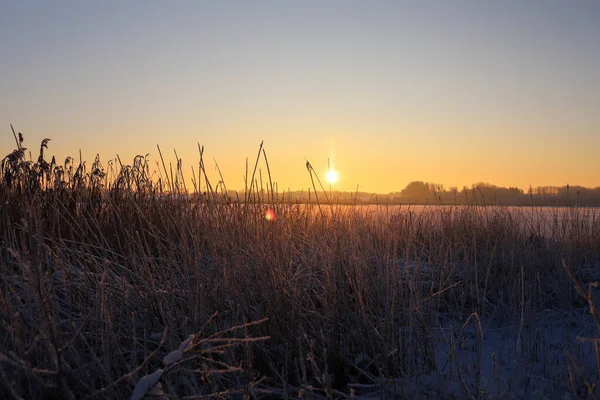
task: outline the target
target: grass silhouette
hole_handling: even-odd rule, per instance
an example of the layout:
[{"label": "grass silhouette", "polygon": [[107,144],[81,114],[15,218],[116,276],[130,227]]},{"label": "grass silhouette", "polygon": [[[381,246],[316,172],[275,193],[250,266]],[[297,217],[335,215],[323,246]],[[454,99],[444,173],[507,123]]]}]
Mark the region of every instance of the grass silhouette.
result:
[{"label": "grass silhouette", "polygon": [[[506,398],[567,391],[583,397],[596,394],[595,356],[586,357],[584,340],[564,344],[555,359],[543,358],[556,342],[542,340],[550,325],[573,330],[585,322],[564,315],[589,309],[592,293],[583,300],[571,282],[595,282],[600,264],[600,221],[583,208],[557,213],[549,224],[525,220],[525,215],[504,207],[432,207],[425,212],[381,206],[374,212],[366,212],[359,206],[336,206],[323,188],[316,187],[311,164],[306,161],[315,197],[321,192],[326,203],[308,204],[288,201],[275,191],[265,149],[261,143],[253,170],[246,170],[246,191],[236,198],[229,196],[223,179],[214,187],[206,174],[203,148],[199,146],[200,160],[188,192],[179,158],[175,170],[161,158],[162,171],[151,171],[147,156],[136,156],[131,165],[102,165],[98,156],[89,168],[83,160],[45,161],[49,138],[42,141],[37,162],[27,158],[22,135],[14,135],[17,148],[2,160],[0,175],[0,342],[0,383],[12,398],[170,398],[243,398],[292,397],[319,398],[370,397]],[[500,328],[508,329],[515,338],[493,339]],[[267,168],[269,181],[263,186],[260,164]],[[551,315],[554,322],[543,325],[539,315]],[[535,367],[539,382],[525,372]],[[264,218],[268,208],[277,218]]]}]

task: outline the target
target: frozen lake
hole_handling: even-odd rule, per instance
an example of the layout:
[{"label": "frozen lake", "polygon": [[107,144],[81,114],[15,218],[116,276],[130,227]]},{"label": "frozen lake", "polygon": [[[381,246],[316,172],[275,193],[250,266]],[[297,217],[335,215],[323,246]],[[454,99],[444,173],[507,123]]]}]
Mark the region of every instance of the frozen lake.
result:
[{"label": "frozen lake", "polygon": [[[515,223],[539,235],[558,238],[565,234],[574,230],[600,230],[600,207],[584,207],[514,206],[448,206],[426,205],[337,205],[321,204],[321,210],[325,213],[356,213],[368,215],[379,220],[384,223],[400,218],[415,221],[421,218],[435,220],[460,218],[468,213],[473,213],[483,221],[489,221],[495,220]],[[310,207],[314,213],[319,213],[318,205],[296,205],[292,207]]]}]

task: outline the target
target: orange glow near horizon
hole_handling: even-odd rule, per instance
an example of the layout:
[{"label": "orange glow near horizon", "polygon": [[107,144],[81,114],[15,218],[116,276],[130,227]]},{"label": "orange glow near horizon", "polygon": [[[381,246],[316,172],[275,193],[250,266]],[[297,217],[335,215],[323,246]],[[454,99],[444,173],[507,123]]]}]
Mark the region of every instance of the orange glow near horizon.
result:
[{"label": "orange glow near horizon", "polygon": [[[483,138],[456,131],[465,140],[447,142],[433,140],[436,134],[433,128],[429,131],[419,130],[413,135],[409,129],[405,138],[372,144],[368,138],[357,138],[347,144],[340,140],[331,140],[336,153],[335,168],[328,168],[327,155],[334,150],[325,151],[312,143],[319,142],[318,134],[329,134],[315,129],[315,135],[304,143],[286,144],[286,140],[265,135],[264,148],[267,154],[272,181],[278,192],[306,190],[311,186],[310,176],[306,170],[304,156],[316,167],[324,184],[334,184],[337,191],[354,192],[358,185],[360,191],[383,194],[402,191],[410,181],[422,181],[460,189],[482,182],[504,187],[517,187],[525,191],[531,186],[563,186],[567,184],[594,187],[600,186],[596,171],[600,171],[600,159],[593,154],[600,146],[600,141],[597,137],[586,142],[557,139],[538,143],[534,138],[516,134],[507,141],[496,141]],[[37,149],[44,136],[52,139],[45,154],[48,163],[54,155],[59,162],[72,155],[78,163],[80,147],[83,161],[89,165],[98,152],[104,166],[118,154],[123,165],[131,165],[136,154],[149,154],[149,168],[154,177],[165,176],[156,144],[149,142],[126,142],[89,140],[85,138],[66,139],[53,131],[31,134],[29,128],[18,125],[15,129],[24,133],[26,148]],[[221,179],[215,165],[217,161],[228,190],[244,190],[245,161],[247,157],[251,175],[259,140],[225,143],[214,140],[203,140],[205,151],[203,157],[208,178],[213,185]],[[181,140],[157,133],[152,138],[159,143],[167,169],[170,164],[176,165],[173,148],[183,161],[182,167],[188,188],[193,189],[191,167],[197,173],[199,156],[197,146],[184,144],[197,142],[191,132]],[[5,156],[16,146],[11,134],[3,135],[6,145],[0,158]],[[256,179],[262,174],[263,182],[267,179],[266,164],[261,156],[257,169]],[[533,157],[541,152],[545,152],[545,157]],[[330,178],[334,177],[333,171],[338,174],[335,183]],[[90,138],[102,138],[100,132]],[[36,158],[36,152],[32,149],[32,157]],[[144,126],[135,130],[144,132]],[[343,180],[338,172],[343,170]],[[118,161],[113,161],[112,165],[119,165]]]},{"label": "orange glow near horizon", "polygon": [[[446,132],[462,140],[439,140],[438,133],[443,127],[428,127],[421,129],[399,126],[388,129],[404,133],[385,142],[359,136],[357,130],[348,129],[334,135],[330,131],[316,129],[302,141],[296,141],[297,131],[292,128],[278,136],[274,134],[252,134],[240,141],[226,142],[210,137],[196,137],[188,127],[176,126],[184,134],[181,138],[166,135],[163,130],[140,124],[131,133],[121,132],[121,140],[95,130],[93,135],[67,138],[56,128],[46,129],[20,124],[15,126],[16,132],[23,132],[26,147],[32,151],[32,158],[37,157],[36,151],[42,139],[49,136],[52,140],[44,154],[48,163],[54,155],[59,163],[69,155],[78,162],[80,148],[83,161],[90,165],[97,153],[105,167],[118,154],[123,165],[131,165],[136,154],[149,154],[149,168],[155,179],[165,175],[156,144],[160,145],[167,169],[169,164],[176,165],[173,148],[183,161],[182,167],[188,188],[193,189],[191,167],[197,173],[199,155],[196,143],[200,142],[206,148],[203,157],[208,178],[213,185],[221,179],[215,165],[217,161],[228,190],[243,190],[247,158],[251,175],[258,145],[263,138],[273,184],[278,192],[306,190],[311,186],[310,176],[306,170],[304,156],[318,169],[323,184],[333,184],[329,176],[333,170],[338,173],[334,189],[352,193],[359,185],[359,191],[383,194],[402,191],[410,181],[422,181],[460,189],[482,182],[504,187],[517,187],[525,191],[531,186],[563,186],[567,184],[594,187],[600,186],[597,173],[600,169],[600,159],[594,155],[600,147],[600,135],[591,137],[586,142],[557,137],[550,141],[540,141],[522,129],[497,140],[500,128],[486,128],[491,135],[479,136],[468,127],[446,127]],[[6,156],[16,145],[9,127],[9,133],[1,136],[2,142],[0,158]],[[263,183],[267,177],[267,167],[261,155],[257,169],[256,179],[262,174]],[[147,141],[134,141],[138,132],[153,132]],[[327,159],[335,152],[335,165]],[[325,149],[314,143],[328,142]],[[113,161],[111,165],[119,165],[119,161]]]}]

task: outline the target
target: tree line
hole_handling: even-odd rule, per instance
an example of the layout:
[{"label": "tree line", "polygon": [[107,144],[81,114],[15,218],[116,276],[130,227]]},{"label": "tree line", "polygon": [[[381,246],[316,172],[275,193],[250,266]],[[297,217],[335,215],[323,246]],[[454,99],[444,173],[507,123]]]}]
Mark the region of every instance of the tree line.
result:
[{"label": "tree line", "polygon": [[[516,187],[503,187],[483,182],[472,184],[471,187],[463,186],[462,188],[454,187],[445,188],[444,185],[420,181],[412,181],[402,191],[383,194],[378,194],[366,192],[344,192],[338,191],[328,192],[328,199],[339,204],[393,204],[467,205],[540,206],[600,206],[600,187],[591,188],[567,185],[563,186],[532,186],[525,191]],[[315,195],[308,190],[287,192],[279,194],[287,201],[298,202],[315,202]],[[322,194],[319,199],[324,200]]]},{"label": "tree line", "polygon": [[392,202],[408,202],[428,204],[461,204],[496,205],[528,205],[571,206],[577,205],[586,206],[600,206],[600,187],[591,188],[567,185],[563,186],[531,186],[525,191],[516,187],[503,187],[483,182],[476,183],[469,187],[465,186],[460,189],[456,187],[445,188],[441,185],[418,181],[412,181],[402,191],[389,194]]}]

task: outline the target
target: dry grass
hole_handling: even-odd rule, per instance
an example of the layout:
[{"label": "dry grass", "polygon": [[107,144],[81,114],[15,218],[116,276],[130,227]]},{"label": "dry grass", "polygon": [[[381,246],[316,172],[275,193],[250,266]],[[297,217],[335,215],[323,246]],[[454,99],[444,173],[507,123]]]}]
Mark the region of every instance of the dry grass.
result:
[{"label": "dry grass", "polygon": [[[321,397],[409,397],[417,393],[445,397],[438,381],[433,391],[419,392],[425,384],[418,377],[444,374],[465,398],[506,397],[497,381],[483,384],[480,367],[472,374],[460,365],[458,342],[473,325],[475,342],[483,344],[486,321],[497,326],[516,325],[519,334],[514,356],[525,363],[528,326],[535,324],[537,314],[551,310],[557,313],[580,309],[592,300],[580,298],[562,264],[564,259],[574,279],[588,283],[598,278],[600,261],[600,221],[585,208],[558,212],[544,224],[502,207],[438,207],[417,214],[405,209],[379,207],[374,214],[357,207],[336,207],[318,185],[319,205],[287,204],[268,181],[262,185],[262,166],[269,167],[262,143],[253,171],[247,171],[247,191],[236,199],[228,199],[223,181],[214,187],[206,176],[202,149],[190,196],[186,195],[180,160],[174,170],[164,163],[154,178],[145,157],[137,156],[132,165],[103,166],[97,158],[90,169],[68,158],[63,165],[44,161],[45,140],[37,162],[27,161],[22,144],[15,134],[17,149],[3,160],[0,178],[0,385],[13,398],[130,398],[133,393],[150,398]],[[598,377],[572,372],[576,364],[564,354],[564,370],[571,368],[572,382],[556,380],[555,387],[577,390],[582,381],[590,394]],[[440,365],[440,347],[449,348],[447,365]],[[265,220],[266,207],[274,209],[277,220]],[[458,329],[446,334],[449,321],[459,321]],[[473,354],[482,359],[481,346]],[[314,172],[306,163],[311,180]]]}]

